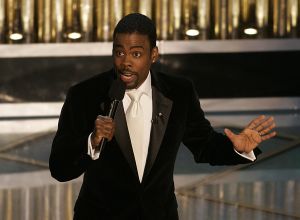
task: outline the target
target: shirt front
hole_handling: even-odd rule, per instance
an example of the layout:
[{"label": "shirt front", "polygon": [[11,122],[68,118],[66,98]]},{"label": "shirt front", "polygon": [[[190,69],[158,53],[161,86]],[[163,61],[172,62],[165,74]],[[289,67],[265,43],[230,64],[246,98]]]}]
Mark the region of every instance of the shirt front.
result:
[{"label": "shirt front", "polygon": [[[147,157],[150,138],[151,124],[153,107],[152,104],[152,95],[151,78],[151,74],[149,73],[146,79],[140,87],[136,89],[137,91],[142,93],[141,97],[140,98],[140,103],[142,107],[143,113],[143,118],[144,129],[143,127],[144,135],[143,133],[144,141],[142,146],[142,158],[139,159],[142,160],[142,167],[139,167],[139,170],[143,170],[144,171],[145,166]],[[123,100],[124,113],[126,114],[126,112],[131,102],[131,100],[127,93],[131,90],[126,90]],[[142,181],[143,173],[143,171],[139,176],[140,181]]]}]

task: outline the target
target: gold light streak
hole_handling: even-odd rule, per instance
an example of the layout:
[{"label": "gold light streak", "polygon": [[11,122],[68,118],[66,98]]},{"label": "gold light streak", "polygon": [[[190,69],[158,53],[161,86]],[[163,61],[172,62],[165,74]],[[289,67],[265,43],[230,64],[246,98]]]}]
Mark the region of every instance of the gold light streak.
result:
[{"label": "gold light streak", "polygon": [[200,38],[203,39],[207,39],[208,37],[210,25],[210,7],[211,1],[209,0],[198,0],[198,19],[197,26],[199,27],[200,31]]},{"label": "gold light streak", "polygon": [[51,1],[53,0],[44,0],[43,15],[43,42],[48,43],[51,41]]},{"label": "gold light streak", "polygon": [[72,28],[72,27],[73,9],[72,11],[73,7],[73,0],[65,0],[65,7],[64,12],[65,10],[64,14],[65,20],[64,18],[65,22],[65,31],[67,32],[71,30]]},{"label": "gold light streak", "polygon": [[66,208],[66,212],[65,212],[66,214],[65,219],[67,220],[71,220],[73,217],[73,190],[72,183],[68,183],[66,186],[67,190],[66,188],[66,202],[65,200]]},{"label": "gold light streak", "polygon": [[162,2],[159,0],[155,0],[155,19],[156,27],[157,37],[159,41],[161,39],[162,27],[161,21],[162,9]]},{"label": "gold light streak", "polygon": [[273,33],[275,36],[278,35],[278,24],[279,16],[278,1],[280,0],[273,0]]},{"label": "gold light streak", "polygon": [[242,20],[243,22],[247,22],[249,19],[249,18],[250,2],[248,2],[252,0],[241,0],[242,5],[241,3],[242,16]]},{"label": "gold light streak", "polygon": [[102,0],[102,34],[101,39],[104,41],[109,41],[110,39],[110,21],[109,4],[110,0]]},{"label": "gold light streak", "polygon": [[[298,0],[288,0],[287,5],[287,22],[286,29],[288,33],[290,33],[296,29],[298,21],[298,12],[299,4]],[[294,33],[291,34],[295,35]]]},{"label": "gold light streak", "polygon": [[167,40],[168,38],[168,33],[169,17],[169,9],[168,4],[169,0],[161,0],[162,4],[161,5],[162,9],[161,7],[162,12],[161,19],[161,39],[163,40]]},{"label": "gold light streak", "polygon": [[24,33],[25,42],[28,43],[34,42],[34,9],[35,3],[34,5],[34,0],[22,0],[21,8],[22,20],[23,27]]},{"label": "gold light streak", "polygon": [[227,34],[228,18],[228,9],[227,7],[226,0],[219,0],[221,1],[220,8],[220,35],[221,39],[225,39],[227,38]]},{"label": "gold light streak", "polygon": [[286,0],[279,0],[279,22],[278,33],[280,37],[281,37],[285,36],[286,32],[286,15],[287,11],[286,10],[287,4]]},{"label": "gold light streak", "polygon": [[268,18],[269,8],[269,4],[268,0],[256,0],[256,23],[258,28],[265,28],[268,24]]},{"label": "gold light streak", "polygon": [[227,31],[228,29],[228,34],[230,35],[232,39],[238,38],[238,28],[240,24],[240,2],[235,0],[228,0],[228,26]]},{"label": "gold light streak", "polygon": [[[6,3],[6,7],[7,23],[7,34],[9,40],[9,37],[13,32],[14,13],[15,12],[14,7],[14,0],[7,0]],[[10,43],[12,43],[12,41],[10,40],[7,41]]]},{"label": "gold light streak", "polygon": [[268,31],[269,19],[269,1],[267,0],[256,0],[255,10],[256,26],[256,32],[258,33],[257,37],[260,38],[264,38],[262,37],[267,36]]},{"label": "gold light streak", "polygon": [[169,1],[169,2],[168,6],[169,10],[168,16],[169,14],[168,21],[169,21],[168,28],[168,34],[170,39],[174,39],[175,37],[175,31],[174,31],[175,29],[174,24],[175,26],[174,21],[175,21],[174,14],[174,1]]},{"label": "gold light streak", "polygon": [[215,38],[219,38],[220,34],[220,0],[215,0],[213,1],[214,13],[214,36]]},{"label": "gold light streak", "polygon": [[0,0],[0,43],[3,42],[4,42],[5,36],[5,0]]},{"label": "gold light streak", "polygon": [[233,29],[237,29],[239,27],[240,23],[239,24],[240,18],[240,2],[238,1],[232,0],[230,1],[233,1],[232,6],[232,21],[231,21]]},{"label": "gold light streak", "polygon": [[80,3],[80,20],[81,28],[83,36],[83,41],[87,42],[92,41],[93,37],[92,33],[93,29],[93,0],[81,0]]},{"label": "gold light streak", "polygon": [[51,17],[52,21],[51,34],[51,38],[53,42],[63,42],[64,40],[64,30],[65,12],[65,1],[61,0],[52,0],[52,13]]},{"label": "gold light streak", "polygon": [[82,30],[80,18],[80,0],[73,0],[72,3],[72,24],[70,28],[69,28],[67,33],[68,39],[68,41],[74,42],[78,42],[82,41]]},{"label": "gold light streak", "polygon": [[102,39],[102,34],[103,30],[102,29],[103,23],[102,12],[102,8],[103,2],[99,0],[97,1],[95,1],[94,14],[95,12],[95,24],[94,24],[96,27],[95,40],[97,41],[101,41]]},{"label": "gold light streak", "polygon": [[6,198],[7,198],[6,203],[7,204],[6,207],[6,213],[5,220],[13,220],[13,201],[12,190],[8,189],[7,191]]},{"label": "gold light streak", "polygon": [[49,43],[51,40],[51,0],[42,0],[38,1],[38,42]]},{"label": "gold light streak", "polygon": [[123,16],[123,0],[111,0],[110,7],[110,12],[111,10],[110,17],[110,40],[112,40],[112,37],[114,28],[119,21],[120,21]]},{"label": "gold light streak", "polygon": [[24,38],[23,33],[22,15],[21,8],[21,0],[16,0],[14,1],[13,10],[13,15],[12,28],[10,31],[8,36],[9,36],[11,42],[15,42],[18,43],[22,42]]},{"label": "gold light streak", "polygon": [[137,0],[133,0],[127,1],[129,0],[123,0],[124,8],[124,15],[131,14],[129,13],[137,12],[138,10],[138,2]]},{"label": "gold light streak", "polygon": [[[182,11],[183,15],[182,14],[183,20],[183,28],[182,28],[184,33],[186,33],[187,30],[190,29],[191,10],[191,6],[192,0],[183,0],[183,7]],[[185,34],[185,39],[187,39],[186,35]]]},{"label": "gold light streak", "polygon": [[152,7],[153,1],[151,0],[139,0],[139,13],[143,14],[151,18],[152,18]]},{"label": "gold light streak", "polygon": [[43,190],[44,195],[43,198],[44,196],[43,201],[43,206],[44,204],[43,209],[44,209],[43,216],[43,220],[49,220],[50,218],[50,209],[51,211],[50,204],[50,199],[49,190],[49,186],[45,186],[45,188]]},{"label": "gold light streak", "polygon": [[174,31],[179,33],[180,32],[182,13],[182,0],[173,0],[173,9],[174,17],[173,15],[174,21]]}]

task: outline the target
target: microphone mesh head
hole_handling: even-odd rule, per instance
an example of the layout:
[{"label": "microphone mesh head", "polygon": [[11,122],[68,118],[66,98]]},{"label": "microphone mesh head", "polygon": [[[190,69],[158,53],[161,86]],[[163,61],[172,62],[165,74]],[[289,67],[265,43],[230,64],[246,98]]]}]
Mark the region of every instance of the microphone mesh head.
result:
[{"label": "microphone mesh head", "polygon": [[109,92],[109,96],[111,99],[112,100],[116,100],[120,101],[124,98],[126,87],[125,83],[118,77],[118,78],[114,80],[110,88]]}]

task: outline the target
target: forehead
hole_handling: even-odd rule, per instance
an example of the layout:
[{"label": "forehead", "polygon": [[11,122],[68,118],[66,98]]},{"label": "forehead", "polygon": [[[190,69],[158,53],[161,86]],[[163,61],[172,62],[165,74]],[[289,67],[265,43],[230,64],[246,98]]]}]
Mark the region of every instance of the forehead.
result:
[{"label": "forehead", "polygon": [[132,46],[141,46],[145,48],[149,48],[150,46],[150,44],[148,36],[146,35],[141,34],[137,33],[118,33],[115,36],[114,40],[113,38],[113,45],[114,47],[119,46],[123,47]]}]

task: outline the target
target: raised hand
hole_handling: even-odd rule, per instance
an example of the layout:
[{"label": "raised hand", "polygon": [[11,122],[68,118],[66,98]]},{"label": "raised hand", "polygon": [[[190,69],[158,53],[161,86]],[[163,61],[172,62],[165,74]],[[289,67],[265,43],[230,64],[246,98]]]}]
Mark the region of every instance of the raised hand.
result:
[{"label": "raised hand", "polygon": [[245,127],[241,133],[237,134],[234,133],[230,130],[226,128],[225,127],[224,131],[226,135],[232,142],[236,151],[243,153],[244,152],[248,153],[250,152],[258,146],[261,142],[269,139],[275,136],[276,132],[271,130],[276,127],[275,126],[274,118],[272,117],[266,117],[262,115],[253,120]]}]

